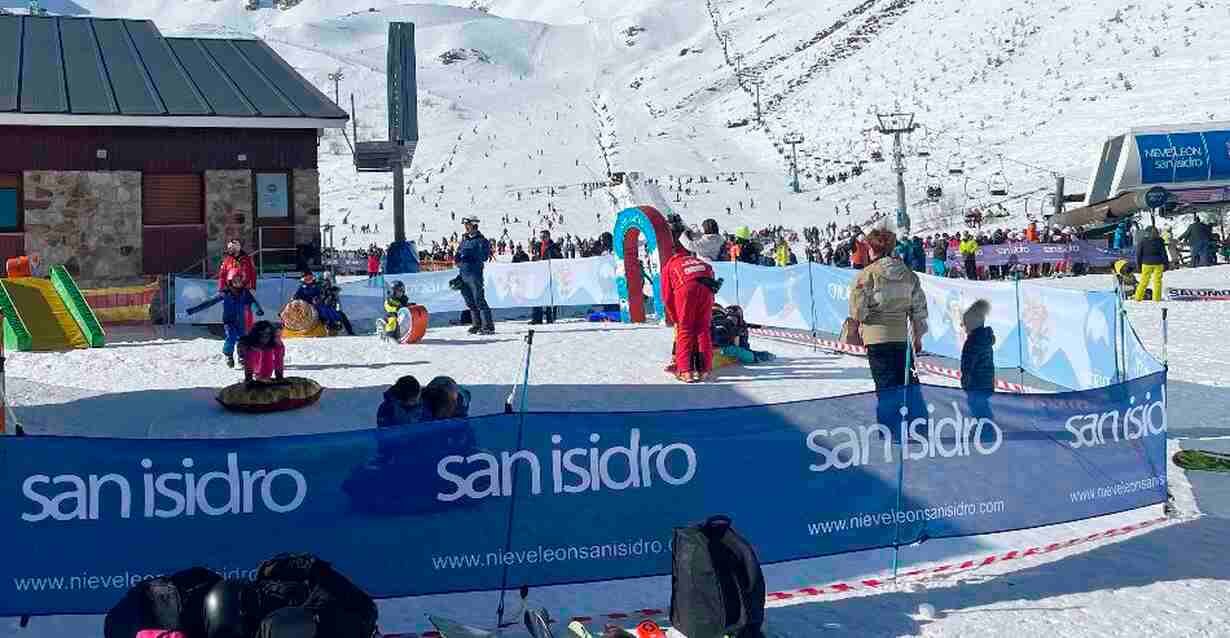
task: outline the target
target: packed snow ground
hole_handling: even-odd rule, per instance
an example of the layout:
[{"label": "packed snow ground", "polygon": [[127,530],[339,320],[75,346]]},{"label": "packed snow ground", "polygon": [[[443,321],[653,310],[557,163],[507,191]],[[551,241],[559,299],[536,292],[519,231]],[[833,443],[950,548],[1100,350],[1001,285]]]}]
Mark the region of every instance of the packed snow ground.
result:
[{"label": "packed snow ground", "polygon": [[[219,341],[185,326],[163,336],[155,328],[116,332],[106,349],[55,354],[9,353],[9,391],[14,413],[33,434],[139,437],[205,437],[277,435],[372,427],[381,392],[401,374],[414,374],[421,380],[448,373],[474,391],[473,414],[499,411],[514,381],[522,374],[524,326],[506,321],[495,337],[470,337],[460,328],[433,329],[419,346],[393,346],[370,336],[288,341],[288,373],[314,377],[328,389],[319,404],[296,412],[254,417],[225,413],[212,400],[217,389],[238,377],[222,365]],[[1170,465],[1171,486],[1181,516],[1148,531],[944,577],[772,606],[766,629],[775,637],[852,633],[871,636],[1043,635],[1114,636],[1129,628],[1160,636],[1219,635],[1230,600],[1230,567],[1223,555],[1230,518],[1198,515],[1201,492],[1193,494],[1184,471]],[[661,369],[670,345],[670,330],[651,325],[631,326],[569,322],[544,327],[535,334],[528,398],[530,409],[606,410],[730,406],[842,394],[871,388],[865,360],[775,341],[757,340],[754,345],[776,352],[780,359],[763,367],[722,369],[716,382],[697,386],[677,385]],[[1170,303],[1170,427],[1173,451],[1196,440],[1188,437],[1230,434],[1230,396],[1219,374],[1228,357],[1212,348],[1230,303]],[[902,549],[903,570],[1058,542],[1161,516],[1160,506],[1097,519],[1013,533],[937,541]],[[669,606],[669,579],[653,578],[533,590],[530,601],[561,617]],[[766,567],[771,591],[883,576],[890,570],[891,551],[881,550]],[[381,626],[387,631],[423,630],[427,612],[483,624],[493,622],[497,594],[476,593],[381,601]],[[5,620],[0,635],[30,636],[99,635],[100,617],[35,618],[26,630]],[[1159,305],[1128,303],[1131,319],[1152,352],[1161,353]],[[1230,276],[1230,266],[1171,274],[1175,284],[1216,285]],[[1055,283],[1100,288],[1106,280],[1088,276]],[[923,601],[936,606],[941,616],[927,620],[916,613]]]}]

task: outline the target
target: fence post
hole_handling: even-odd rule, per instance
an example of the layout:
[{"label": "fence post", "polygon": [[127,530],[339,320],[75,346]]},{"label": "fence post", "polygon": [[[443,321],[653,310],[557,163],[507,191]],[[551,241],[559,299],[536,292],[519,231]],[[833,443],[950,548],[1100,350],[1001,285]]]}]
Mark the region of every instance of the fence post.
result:
[{"label": "fence post", "polygon": [[1025,381],[1024,376],[1025,372],[1024,367],[1025,361],[1024,356],[1024,333],[1022,315],[1020,289],[1020,277],[1018,273],[1015,279],[1016,319],[1016,329],[1018,344],[1018,368],[1021,386],[1025,386]]}]

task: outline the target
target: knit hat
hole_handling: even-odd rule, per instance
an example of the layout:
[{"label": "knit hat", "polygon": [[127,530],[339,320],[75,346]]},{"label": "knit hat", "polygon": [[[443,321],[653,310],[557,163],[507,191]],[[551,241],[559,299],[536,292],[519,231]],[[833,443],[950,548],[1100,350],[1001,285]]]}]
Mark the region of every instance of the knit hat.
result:
[{"label": "knit hat", "polygon": [[984,326],[990,311],[990,303],[984,299],[979,299],[972,304],[963,314],[962,319],[962,325],[967,333],[971,333],[975,330]]}]

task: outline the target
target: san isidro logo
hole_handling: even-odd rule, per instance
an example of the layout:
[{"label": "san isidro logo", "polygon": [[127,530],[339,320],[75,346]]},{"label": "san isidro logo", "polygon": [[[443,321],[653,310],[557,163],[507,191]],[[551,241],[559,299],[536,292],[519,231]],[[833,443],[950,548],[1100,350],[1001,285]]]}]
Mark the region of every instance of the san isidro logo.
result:
[{"label": "san isidro logo", "polygon": [[683,442],[653,443],[643,441],[639,428],[631,428],[625,447],[622,440],[608,447],[604,446],[602,436],[592,432],[588,437],[589,446],[562,448],[564,437],[558,433],[550,436],[552,447],[546,459],[533,450],[479,452],[468,456],[451,455],[440,458],[436,466],[438,476],[448,483],[448,490],[436,493],[436,499],[442,502],[451,502],[466,498],[476,500],[492,497],[510,497],[513,492],[514,474],[520,468],[529,473],[529,494],[538,496],[545,490],[555,494],[568,494],[650,488],[655,485],[680,486],[687,484],[695,477],[698,460],[695,448]]},{"label": "san isidro logo", "polygon": [[25,522],[122,519],[138,516],[146,518],[171,519],[182,517],[239,515],[265,512],[285,514],[295,511],[303,504],[308,492],[308,483],[304,474],[293,468],[241,469],[239,454],[227,453],[225,469],[198,467],[196,459],[184,456],[177,466],[159,467],[149,458],[142,458],[138,464],[144,471],[136,482],[121,473],[89,474],[31,474],[22,481],[21,489],[27,508],[19,514]]},{"label": "san isidro logo", "polygon": [[908,461],[927,459],[993,455],[1003,443],[1003,431],[991,418],[964,415],[957,402],[951,402],[951,414],[939,416],[935,404],[926,404],[927,415],[909,419],[909,408],[902,406],[899,410],[898,438],[894,439],[893,432],[888,425],[877,423],[866,425],[832,427],[814,430],[806,435],[806,447],[817,455],[816,462],[808,465],[811,472],[823,472],[832,469],[840,470],[879,462],[888,463],[893,462],[893,440],[907,442],[902,458]]}]

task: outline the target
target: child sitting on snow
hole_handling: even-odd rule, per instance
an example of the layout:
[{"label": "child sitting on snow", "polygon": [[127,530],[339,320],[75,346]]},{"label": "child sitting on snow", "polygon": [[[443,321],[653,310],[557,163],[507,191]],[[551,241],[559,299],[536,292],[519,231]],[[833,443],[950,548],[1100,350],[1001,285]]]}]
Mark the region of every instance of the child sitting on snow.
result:
[{"label": "child sitting on snow", "polygon": [[421,390],[420,385],[416,378],[410,374],[402,377],[384,393],[384,399],[378,409],[377,416],[377,425],[382,428],[416,423],[419,419],[421,410],[420,401]]},{"label": "child sitting on snow", "polygon": [[244,366],[245,383],[273,383],[282,382],[284,375],[284,359],[285,349],[279,337],[279,330],[275,325],[267,321],[261,321],[256,323],[248,334],[239,340],[239,354]]},{"label": "child sitting on snow", "polygon": [[405,287],[403,282],[399,281],[395,281],[386,299],[384,306],[386,316],[383,328],[383,336],[390,338],[396,338],[398,326],[398,314],[402,308],[408,308],[411,304],[405,292]]},{"label": "child sitting on snow", "polygon": [[260,305],[246,286],[244,276],[237,272],[229,276],[227,289],[213,298],[187,310],[187,314],[191,315],[209,308],[220,302],[224,303],[223,310],[223,320],[225,335],[223,350],[228,367],[234,368],[234,348],[245,333],[246,312],[249,306],[254,306],[256,316],[263,316],[264,312]]},{"label": "child sitting on snow", "polygon": [[995,387],[995,371],[993,347],[995,342],[995,337],[992,329],[985,325],[991,307],[987,300],[978,299],[963,314],[962,323],[967,335],[961,352],[961,387],[966,390],[993,392]]},{"label": "child sitting on snow", "polygon": [[721,353],[738,360],[742,364],[747,365],[775,360],[775,355],[766,351],[755,351],[750,348],[749,329],[743,317],[741,306],[733,305],[726,308],[714,303],[711,324],[712,343]]}]

